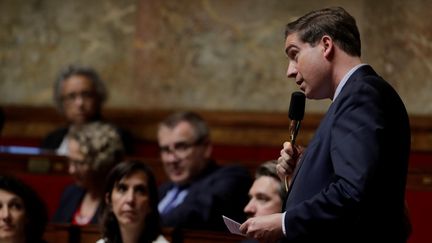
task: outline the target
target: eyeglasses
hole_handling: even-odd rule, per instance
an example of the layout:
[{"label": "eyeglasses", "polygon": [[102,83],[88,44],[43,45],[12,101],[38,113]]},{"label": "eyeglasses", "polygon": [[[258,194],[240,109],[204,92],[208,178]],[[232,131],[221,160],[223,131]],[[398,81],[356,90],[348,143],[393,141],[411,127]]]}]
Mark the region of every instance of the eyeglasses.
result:
[{"label": "eyeglasses", "polygon": [[66,103],[70,103],[74,101],[79,98],[86,101],[87,100],[93,99],[95,97],[95,93],[92,91],[83,91],[81,92],[72,92],[63,96],[62,97],[62,101]]},{"label": "eyeglasses", "polygon": [[174,143],[172,146],[160,146],[159,148],[161,156],[165,156],[171,154],[175,155],[180,158],[184,158],[188,156],[192,150],[191,149],[192,147],[203,144],[199,139],[198,141],[192,142],[188,142],[182,141]]},{"label": "eyeglasses", "polygon": [[69,159],[68,162],[69,165],[73,165],[77,167],[81,167],[85,166],[89,164],[89,161],[87,160],[83,160]]}]

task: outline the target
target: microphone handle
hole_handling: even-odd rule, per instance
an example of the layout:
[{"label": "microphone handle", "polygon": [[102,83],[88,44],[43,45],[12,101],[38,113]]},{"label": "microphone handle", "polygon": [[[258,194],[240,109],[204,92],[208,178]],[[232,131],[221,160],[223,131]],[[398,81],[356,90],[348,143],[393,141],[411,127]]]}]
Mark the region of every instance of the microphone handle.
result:
[{"label": "microphone handle", "polygon": [[[297,120],[292,120],[290,124],[290,141],[293,148],[294,150],[294,146],[296,142],[296,138],[298,134],[300,127],[301,122]],[[289,176],[286,176],[284,182],[285,184],[285,188],[288,193],[289,185]]]},{"label": "microphone handle", "polygon": [[300,127],[301,122],[297,120],[292,120],[290,126],[290,130],[291,134],[290,137],[290,141],[292,145],[293,146],[294,146],[296,142],[296,138],[298,134]]}]

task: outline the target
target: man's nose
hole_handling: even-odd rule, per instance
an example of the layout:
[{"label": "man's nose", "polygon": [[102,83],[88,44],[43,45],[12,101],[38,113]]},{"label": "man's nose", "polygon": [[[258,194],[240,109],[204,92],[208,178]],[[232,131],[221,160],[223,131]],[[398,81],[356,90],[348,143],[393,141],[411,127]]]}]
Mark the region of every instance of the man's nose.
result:
[{"label": "man's nose", "polygon": [[287,72],[286,74],[288,78],[295,78],[297,74],[298,70],[297,72],[296,64],[294,62],[290,62],[288,65]]},{"label": "man's nose", "polygon": [[84,102],[84,97],[81,95],[77,95],[73,101],[75,105],[80,106],[82,106]]},{"label": "man's nose", "polygon": [[169,163],[174,163],[179,161],[180,160],[179,156],[175,153],[176,152],[172,150],[170,151],[164,155],[164,161],[168,162]]},{"label": "man's nose", "polygon": [[244,213],[248,214],[249,215],[254,215],[256,211],[256,208],[253,202],[253,199],[251,199],[245,207],[244,209]]}]

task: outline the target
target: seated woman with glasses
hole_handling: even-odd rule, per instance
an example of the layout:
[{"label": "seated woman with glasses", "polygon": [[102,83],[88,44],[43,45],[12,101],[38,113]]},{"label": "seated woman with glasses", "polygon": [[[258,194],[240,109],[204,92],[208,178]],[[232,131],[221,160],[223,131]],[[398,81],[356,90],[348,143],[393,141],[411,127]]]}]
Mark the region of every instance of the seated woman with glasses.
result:
[{"label": "seated woman with glasses", "polygon": [[45,205],[37,194],[29,186],[12,176],[0,175],[0,242],[17,243],[40,243],[44,242],[42,239],[47,221],[47,213]]},{"label": "seated woman with glasses", "polygon": [[140,161],[127,161],[119,164],[112,170],[108,176],[104,191],[105,199],[102,205],[102,218],[101,222],[103,235],[103,238],[96,243],[121,243],[167,243],[168,241],[161,235],[161,231],[159,213],[157,208],[158,200],[157,188],[154,175],[148,166]]},{"label": "seated woman with glasses", "polygon": [[120,137],[113,126],[105,123],[97,122],[93,122],[72,130],[68,134],[68,143],[69,173],[75,178],[75,184],[67,187],[62,196],[59,206],[53,219],[53,222],[60,223],[71,223],[75,225],[80,225],[93,224],[97,223],[100,204],[103,197],[103,187],[105,178],[108,173],[123,156],[123,146]]}]

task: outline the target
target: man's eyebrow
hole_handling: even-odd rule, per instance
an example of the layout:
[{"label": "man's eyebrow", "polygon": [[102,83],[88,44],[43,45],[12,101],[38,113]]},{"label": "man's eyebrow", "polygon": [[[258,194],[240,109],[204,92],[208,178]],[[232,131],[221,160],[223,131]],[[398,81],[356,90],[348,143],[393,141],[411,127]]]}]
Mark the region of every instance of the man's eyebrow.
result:
[{"label": "man's eyebrow", "polygon": [[285,53],[288,57],[288,54],[290,50],[291,49],[297,46],[294,46],[296,45],[291,44],[287,46],[285,50]]},{"label": "man's eyebrow", "polygon": [[267,196],[266,192],[260,191],[261,192],[257,192],[256,195],[259,196],[263,196],[267,197],[268,195]]}]

